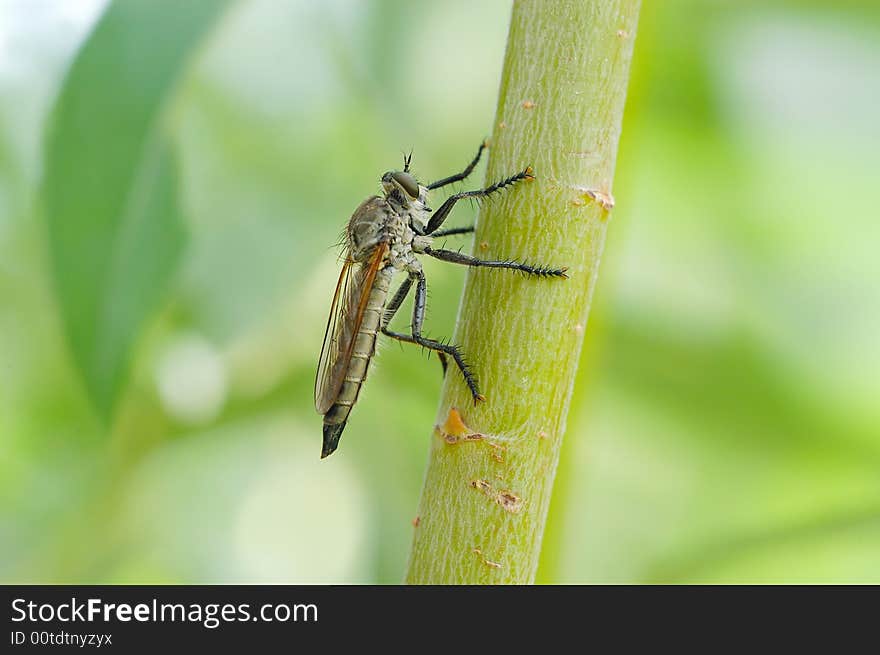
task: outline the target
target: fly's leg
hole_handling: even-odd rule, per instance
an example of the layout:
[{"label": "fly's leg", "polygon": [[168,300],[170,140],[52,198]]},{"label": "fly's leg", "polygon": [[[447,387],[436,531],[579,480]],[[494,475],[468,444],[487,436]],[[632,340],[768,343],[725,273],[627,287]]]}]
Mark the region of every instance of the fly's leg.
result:
[{"label": "fly's leg", "polygon": [[461,355],[458,347],[422,337],[417,337],[393,331],[382,327],[382,333],[391,338],[407,343],[419,345],[438,354],[445,375],[448,365],[447,356],[451,356],[462,374],[475,402],[486,399],[480,394],[475,377]]},{"label": "fly's leg", "polygon": [[413,279],[411,276],[403,281],[393,297],[386,307],[384,311],[381,323],[381,328],[384,329],[391,321],[411,289]]},{"label": "fly's leg", "polygon": [[[387,335],[392,336],[394,335],[385,329],[393,318],[411,289],[413,280],[413,276],[409,276],[406,280],[403,281],[393,297],[386,307],[383,316],[381,324],[381,330]],[[447,371],[448,364],[446,354],[440,351],[436,351],[441,364],[444,378]]]},{"label": "fly's leg", "polygon": [[462,172],[437,181],[427,186],[428,189],[431,190],[439,188],[455,182],[463,180],[468,177],[478,163],[485,148],[488,148],[488,143],[485,139],[480,145],[474,158]]},{"label": "fly's leg", "polygon": [[475,403],[485,399],[479,392],[476,378],[465,361],[458,347],[423,337],[421,331],[425,316],[426,296],[426,281],[424,273],[420,272],[413,274],[417,281],[411,329],[411,335],[391,331],[384,326],[381,331],[386,335],[403,342],[416,344],[442,355],[440,363],[444,363],[445,356],[452,357],[460,371],[471,393]]},{"label": "fly's leg", "polygon": [[432,216],[425,230],[425,234],[430,235],[438,229],[449,215],[456,202],[464,198],[482,198],[490,195],[506,187],[514,184],[522,180],[533,179],[531,167],[527,167],[526,169],[480,190],[467,191],[454,194],[447,198]]},{"label": "fly's leg", "polygon": [[510,269],[541,277],[556,277],[567,278],[567,267],[557,268],[542,266],[534,266],[523,262],[509,261],[483,260],[455,251],[429,248],[425,249],[424,253],[440,260],[472,267],[482,267]]},{"label": "fly's leg", "polygon": [[452,228],[445,230],[440,230],[435,232],[430,236],[435,237],[441,237],[473,233],[476,227],[473,226],[466,227]]}]

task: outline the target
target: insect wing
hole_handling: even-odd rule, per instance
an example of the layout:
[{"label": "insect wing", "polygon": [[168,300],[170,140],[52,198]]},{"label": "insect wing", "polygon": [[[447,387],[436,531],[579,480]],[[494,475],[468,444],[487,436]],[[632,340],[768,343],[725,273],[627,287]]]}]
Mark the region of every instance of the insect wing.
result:
[{"label": "insect wing", "polygon": [[340,273],[334,293],[319,360],[315,384],[315,405],[317,412],[324,415],[332,403],[332,399],[326,400],[334,394],[331,388],[331,372],[335,363],[339,358],[339,327],[345,320],[347,300],[351,295],[352,277],[352,271],[357,265],[347,258]]},{"label": "insect wing", "polygon": [[315,386],[315,406],[318,414],[325,414],[332,406],[338,396],[348,369],[358,331],[361,325],[375,277],[387,251],[387,244],[380,244],[367,262],[359,263],[346,259],[337,284],[326,329],[317,371]]}]

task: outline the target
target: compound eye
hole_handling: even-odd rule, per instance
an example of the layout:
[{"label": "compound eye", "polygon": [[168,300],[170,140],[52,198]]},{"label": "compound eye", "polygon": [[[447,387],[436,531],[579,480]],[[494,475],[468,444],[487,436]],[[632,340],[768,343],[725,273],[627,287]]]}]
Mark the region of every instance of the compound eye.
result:
[{"label": "compound eye", "polygon": [[419,186],[416,180],[411,174],[404,172],[399,172],[399,171],[392,174],[394,179],[407,193],[411,197],[415,199],[419,198]]}]

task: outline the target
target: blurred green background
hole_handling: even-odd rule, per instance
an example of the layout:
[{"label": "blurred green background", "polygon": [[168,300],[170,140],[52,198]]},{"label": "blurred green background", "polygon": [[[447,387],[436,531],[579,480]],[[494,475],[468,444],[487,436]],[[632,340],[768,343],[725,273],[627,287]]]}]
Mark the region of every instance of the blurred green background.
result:
[{"label": "blurred green background", "polygon": [[[299,582],[397,583],[403,576],[440,385],[439,366],[416,351],[385,344],[336,456],[320,462],[320,421],[311,403],[314,370],[338,269],[334,244],[349,214],[411,147],[416,173],[431,179],[459,170],[492,126],[509,14],[508,2],[242,0],[225,2],[129,0],[109,6],[104,0],[0,0],[0,579],[4,582],[148,583]],[[880,7],[877,3],[648,1],[642,10],[614,192],[616,200],[542,553],[539,582],[880,582],[880,215],[876,193],[880,176]],[[428,261],[430,334],[451,336],[464,274],[456,268]],[[452,222],[467,225],[474,213],[464,206]]]}]

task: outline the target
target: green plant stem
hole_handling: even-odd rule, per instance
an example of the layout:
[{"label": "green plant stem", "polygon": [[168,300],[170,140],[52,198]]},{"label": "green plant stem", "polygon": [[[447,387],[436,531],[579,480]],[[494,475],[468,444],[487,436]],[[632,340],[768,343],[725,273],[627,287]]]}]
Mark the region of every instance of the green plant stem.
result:
[{"label": "green plant stem", "polygon": [[[523,183],[485,203],[478,220],[473,253],[483,259],[513,259],[568,268],[570,279],[534,279],[503,270],[479,269],[468,272],[454,337],[472,364],[487,400],[475,407],[458,371],[451,365],[444,384],[406,580],[409,584],[533,583],[592,292],[596,281],[612,199],[611,187],[640,0],[521,0],[514,3],[487,176],[491,182],[532,165],[536,180]],[[444,429],[452,407],[459,411],[468,430]]]}]

